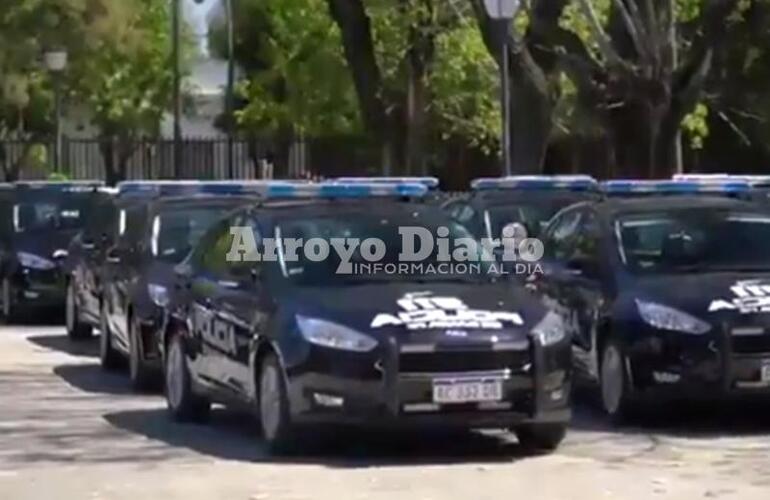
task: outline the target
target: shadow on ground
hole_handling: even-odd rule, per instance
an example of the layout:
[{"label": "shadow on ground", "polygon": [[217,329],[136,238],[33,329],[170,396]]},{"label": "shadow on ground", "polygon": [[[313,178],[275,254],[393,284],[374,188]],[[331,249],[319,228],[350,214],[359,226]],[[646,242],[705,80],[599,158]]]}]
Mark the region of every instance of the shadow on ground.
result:
[{"label": "shadow on ground", "polygon": [[[104,416],[105,420],[116,427],[176,447],[183,447],[214,458],[255,462],[277,462],[322,464],[330,467],[349,468],[380,466],[403,466],[476,462],[488,463],[505,462],[525,458],[526,453],[509,434],[451,433],[395,433],[331,430],[315,433],[313,439],[304,442],[300,450],[301,456],[274,457],[270,455],[261,441],[256,424],[251,416],[217,408],[212,413],[210,421],[205,424],[179,424],[170,420],[165,409],[136,410],[111,413]],[[321,441],[316,436],[324,436]]]},{"label": "shadow on ground", "polygon": [[84,392],[102,394],[121,395],[134,394],[129,384],[127,374],[119,372],[107,372],[103,370],[99,364],[72,364],[70,365],[62,365],[54,367],[53,373],[61,378],[70,385]]},{"label": "shadow on ground", "polygon": [[711,402],[695,401],[673,401],[649,402],[630,418],[620,424],[611,423],[591,400],[579,399],[574,405],[573,417],[571,430],[626,434],[653,434],[675,438],[743,437],[752,436],[766,436],[770,439],[770,401],[756,400]]},{"label": "shadow on ground", "polygon": [[98,357],[99,351],[98,336],[86,340],[78,341],[73,341],[68,338],[63,327],[60,335],[37,335],[28,337],[27,340],[36,345],[44,348],[61,352],[74,356],[91,357]]}]

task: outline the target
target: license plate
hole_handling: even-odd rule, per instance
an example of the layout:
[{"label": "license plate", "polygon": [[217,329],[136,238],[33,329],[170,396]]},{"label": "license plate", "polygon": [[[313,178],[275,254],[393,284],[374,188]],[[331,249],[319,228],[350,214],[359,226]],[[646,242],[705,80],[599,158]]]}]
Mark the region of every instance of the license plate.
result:
[{"label": "license plate", "polygon": [[440,380],[433,383],[433,402],[440,404],[455,404],[481,402],[498,401],[502,400],[502,382],[498,380],[468,381]]},{"label": "license plate", "polygon": [[770,383],[770,364],[766,364],[761,367],[761,381],[764,383]]}]

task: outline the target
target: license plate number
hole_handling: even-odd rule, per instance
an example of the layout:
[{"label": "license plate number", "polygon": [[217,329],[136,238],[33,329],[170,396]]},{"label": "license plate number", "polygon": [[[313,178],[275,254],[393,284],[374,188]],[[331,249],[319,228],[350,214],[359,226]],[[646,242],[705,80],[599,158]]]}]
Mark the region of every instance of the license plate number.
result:
[{"label": "license plate number", "polygon": [[435,381],[433,385],[433,402],[440,404],[454,404],[480,402],[498,401],[502,400],[502,382],[498,380],[485,380],[483,381]]},{"label": "license plate number", "polygon": [[764,383],[770,383],[770,364],[766,364],[761,367],[761,381]]}]

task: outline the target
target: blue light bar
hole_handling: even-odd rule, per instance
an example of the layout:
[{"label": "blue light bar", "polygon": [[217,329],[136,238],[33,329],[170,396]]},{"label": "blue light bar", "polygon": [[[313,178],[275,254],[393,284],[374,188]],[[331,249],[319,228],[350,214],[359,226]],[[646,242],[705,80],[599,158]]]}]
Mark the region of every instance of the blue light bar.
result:
[{"label": "blue light bar", "polygon": [[261,194],[266,184],[264,181],[129,181],[119,183],[117,188],[120,196],[175,196],[216,195],[221,196],[254,195]]},{"label": "blue light bar", "polygon": [[313,184],[304,184],[284,182],[280,181],[267,184],[263,193],[266,198],[308,198],[331,199],[357,199],[377,197],[393,197],[397,198],[408,197],[424,197],[429,189],[423,184],[414,182],[390,183],[369,183],[357,182],[349,183],[336,181]]},{"label": "blue light bar", "polygon": [[577,191],[594,191],[598,190],[599,186],[598,182],[592,177],[585,175],[563,175],[561,176],[516,176],[497,178],[482,178],[474,180],[471,184],[472,189],[477,191],[500,190],[529,190],[536,191],[541,190],[545,191],[550,190]]},{"label": "blue light bar", "polygon": [[652,195],[658,194],[662,195],[673,194],[723,194],[730,195],[750,192],[750,184],[744,180],[707,181],[703,182],[668,180],[614,180],[602,183],[602,191],[609,196],[617,196]]},{"label": "blue light bar", "polygon": [[425,185],[429,189],[436,189],[439,185],[439,180],[434,177],[342,177],[334,179],[334,182],[345,183],[381,184],[406,183],[417,183]]},{"label": "blue light bar", "polygon": [[82,181],[18,181],[14,183],[15,187],[23,189],[36,190],[45,190],[62,192],[67,191],[89,191],[104,187],[104,182],[96,180],[84,180]]}]

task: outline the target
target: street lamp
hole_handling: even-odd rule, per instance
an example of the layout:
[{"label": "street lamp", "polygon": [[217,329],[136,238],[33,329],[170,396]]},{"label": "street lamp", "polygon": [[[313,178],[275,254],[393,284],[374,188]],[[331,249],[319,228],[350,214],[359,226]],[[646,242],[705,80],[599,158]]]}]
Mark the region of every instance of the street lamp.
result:
[{"label": "street lamp", "polygon": [[52,50],[44,53],[44,62],[46,67],[53,76],[55,99],[55,138],[54,167],[55,171],[59,172],[61,168],[62,152],[62,129],[61,124],[62,120],[61,85],[61,75],[66,68],[68,61],[68,53],[64,50]]},{"label": "street lamp", "polygon": [[501,145],[503,160],[503,170],[507,176],[512,174],[511,159],[511,142],[510,138],[511,126],[511,110],[509,81],[510,77],[509,72],[510,61],[509,56],[509,26],[519,9],[520,5],[520,0],[484,0],[484,7],[487,14],[501,28],[502,48],[500,66],[501,92],[502,130]]}]

